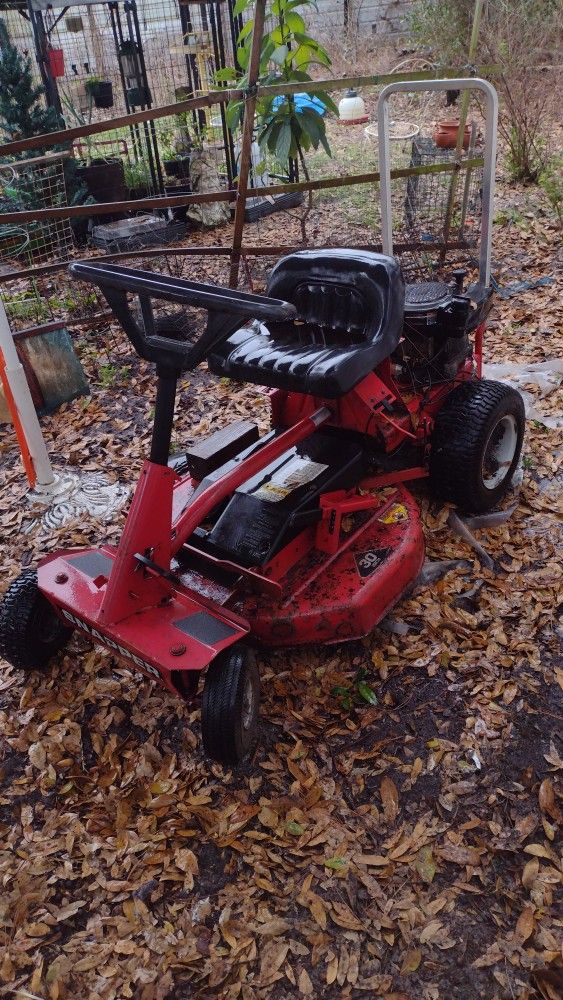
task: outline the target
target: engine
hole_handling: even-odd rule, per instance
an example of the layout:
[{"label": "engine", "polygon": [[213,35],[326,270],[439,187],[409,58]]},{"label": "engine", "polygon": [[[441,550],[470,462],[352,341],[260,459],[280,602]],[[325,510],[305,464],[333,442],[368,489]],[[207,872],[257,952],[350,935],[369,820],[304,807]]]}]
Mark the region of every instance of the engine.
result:
[{"label": "engine", "polygon": [[443,282],[427,282],[406,285],[405,296],[403,337],[392,359],[399,364],[404,378],[419,387],[454,378],[459,367],[470,355],[471,349],[468,333],[468,322],[471,306],[469,298],[455,293],[449,285]]}]

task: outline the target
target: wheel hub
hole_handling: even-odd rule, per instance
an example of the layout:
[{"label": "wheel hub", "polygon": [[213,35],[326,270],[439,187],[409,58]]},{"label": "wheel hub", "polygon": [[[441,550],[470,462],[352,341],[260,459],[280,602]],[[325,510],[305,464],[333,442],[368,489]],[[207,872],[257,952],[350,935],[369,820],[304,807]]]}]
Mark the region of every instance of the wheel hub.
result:
[{"label": "wheel hub", "polygon": [[492,429],[485,447],[482,465],[482,477],[485,488],[492,490],[499,486],[508,473],[516,452],[518,440],[518,431],[516,421],[513,415],[506,413]]}]

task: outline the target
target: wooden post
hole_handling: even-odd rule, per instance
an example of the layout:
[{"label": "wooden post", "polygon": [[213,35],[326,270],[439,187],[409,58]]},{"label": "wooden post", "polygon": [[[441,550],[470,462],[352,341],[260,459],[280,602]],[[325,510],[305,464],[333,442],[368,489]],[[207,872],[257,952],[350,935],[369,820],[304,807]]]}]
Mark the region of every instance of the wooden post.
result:
[{"label": "wooden post", "polygon": [[237,190],[229,283],[230,288],[237,288],[240,260],[240,249],[242,242],[251,159],[255,112],[257,97],[257,83],[260,71],[260,59],[265,17],[266,0],[256,0],[251,48],[248,73],[248,88],[245,95],[245,105],[241,149],[238,170]]},{"label": "wooden post", "polygon": [[[444,263],[449,236],[456,193],[458,177],[458,171],[454,171],[451,178],[443,232],[443,244],[439,259]],[[460,101],[460,121],[456,144],[454,161],[458,166],[463,156],[463,141],[470,100],[470,90],[463,92]],[[482,14],[485,0],[476,0],[468,56],[469,65],[473,63],[476,54]]]}]

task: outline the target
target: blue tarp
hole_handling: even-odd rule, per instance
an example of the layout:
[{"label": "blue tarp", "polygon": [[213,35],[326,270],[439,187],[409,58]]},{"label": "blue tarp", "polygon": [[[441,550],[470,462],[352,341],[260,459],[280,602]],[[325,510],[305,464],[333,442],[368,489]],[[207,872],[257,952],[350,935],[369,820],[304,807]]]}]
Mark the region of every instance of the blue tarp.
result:
[{"label": "blue tarp", "polygon": [[[314,110],[320,115],[324,115],[326,109],[324,104],[313,94],[301,93],[296,93],[293,98],[297,112],[305,108],[310,108]],[[275,98],[272,105],[273,110],[277,110],[280,105],[286,98],[281,96]]]}]

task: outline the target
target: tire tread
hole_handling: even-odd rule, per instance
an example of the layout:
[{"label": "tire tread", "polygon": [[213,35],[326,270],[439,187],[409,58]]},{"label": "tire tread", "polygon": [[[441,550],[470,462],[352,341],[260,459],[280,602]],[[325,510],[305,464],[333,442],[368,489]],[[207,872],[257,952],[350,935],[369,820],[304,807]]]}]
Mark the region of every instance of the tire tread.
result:
[{"label": "tire tread", "polygon": [[[479,512],[489,509],[500,500],[506,491],[520,455],[525,418],[522,398],[513,387],[494,381],[481,379],[465,382],[451,394],[437,415],[434,429],[430,462],[430,481],[432,490],[439,499],[455,503],[463,509]],[[518,421],[519,441],[511,468],[502,483],[490,493],[486,504],[477,482],[477,475],[480,469],[480,458],[490,432],[490,421],[497,410],[502,408],[508,404]]]},{"label": "tire tread", "polygon": [[33,617],[39,601],[46,601],[38,588],[36,570],[26,569],[16,578],[5,593],[0,604],[0,656],[17,668],[26,671],[44,668],[49,660],[68,640],[73,630],[61,624],[59,635],[54,641],[43,643],[33,632]]}]

